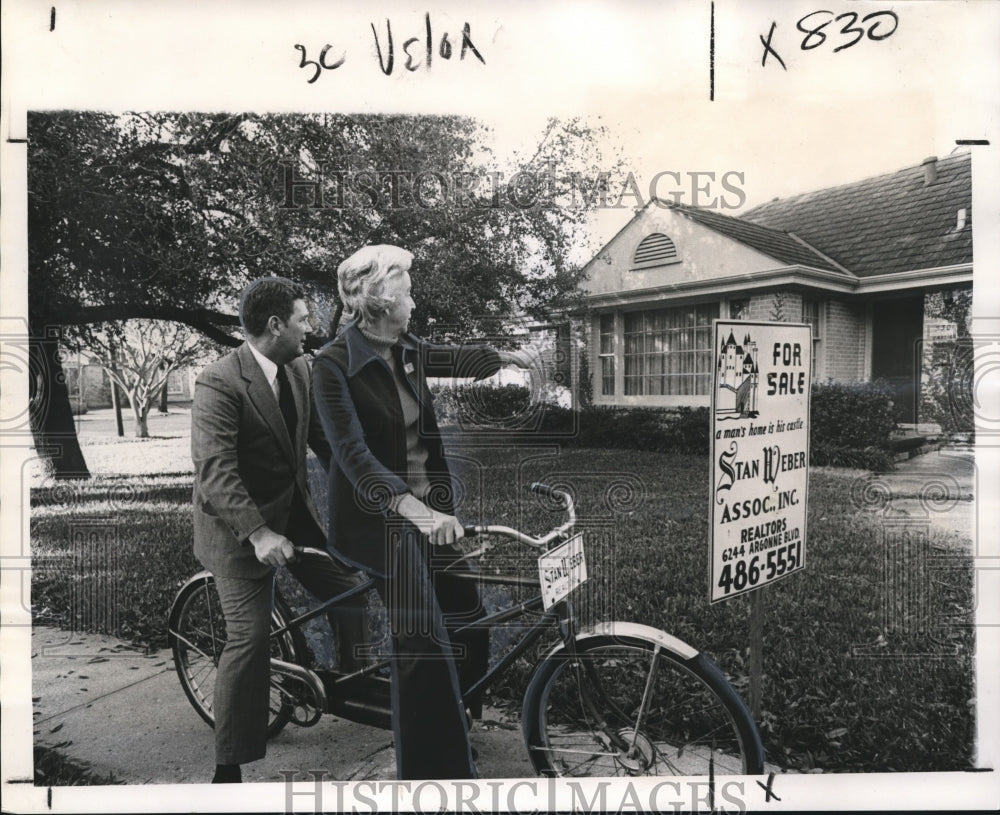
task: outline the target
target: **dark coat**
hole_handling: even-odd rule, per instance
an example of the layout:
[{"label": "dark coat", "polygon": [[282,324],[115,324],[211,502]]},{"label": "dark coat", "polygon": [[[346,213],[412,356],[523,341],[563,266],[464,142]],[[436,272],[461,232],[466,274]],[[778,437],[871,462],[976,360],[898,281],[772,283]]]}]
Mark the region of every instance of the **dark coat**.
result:
[{"label": "dark coat", "polygon": [[[392,370],[353,323],[317,354],[313,367],[313,392],[316,410],[333,452],[329,475],[329,544],[347,561],[381,577],[388,575],[387,521],[400,519],[390,510],[394,497],[407,493],[407,452],[403,413]],[[427,343],[409,333],[393,349],[402,374],[420,406],[418,432],[428,452],[427,469],[432,488],[423,501],[434,510],[454,514],[454,490],[426,377],[471,377],[477,379],[492,375],[502,366],[497,351],[485,346],[441,346]]]},{"label": "dark coat", "polygon": [[192,413],[192,456],[195,467],[193,498],[194,552],[202,564],[215,574],[243,578],[260,578],[273,569],[259,561],[247,537],[264,523],[277,533],[285,533],[296,487],[320,529],[322,525],[310,496],[306,467],[306,445],[312,447],[325,467],[330,457],[330,448],[312,409],[308,363],[301,357],[285,365],[297,412],[296,439],[290,439],[275,395],[246,343],[205,368],[197,378]]}]

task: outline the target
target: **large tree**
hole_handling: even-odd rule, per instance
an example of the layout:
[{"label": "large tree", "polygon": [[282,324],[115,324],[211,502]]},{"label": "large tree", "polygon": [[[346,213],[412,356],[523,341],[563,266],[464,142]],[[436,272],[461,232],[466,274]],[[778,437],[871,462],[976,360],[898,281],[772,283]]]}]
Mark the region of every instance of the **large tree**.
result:
[{"label": "large tree", "polygon": [[305,282],[318,302],[334,302],[336,265],[364,243],[397,243],[415,252],[414,288],[420,307],[415,328],[422,331],[494,333],[500,320],[516,312],[539,313],[563,302],[575,289],[578,273],[569,262],[570,249],[583,239],[584,210],[566,191],[573,172],[596,176],[600,168],[594,130],[578,122],[551,122],[531,156],[508,158],[502,167],[488,151],[490,133],[473,119],[442,116],[112,114],[65,112],[29,115],[29,318],[35,366],[33,428],[38,449],[57,450],[53,460],[57,476],[86,475],[59,370],[58,341],[67,327],[138,317],[186,323],[222,344],[237,344],[236,298],[244,283],[263,274],[282,274]]}]

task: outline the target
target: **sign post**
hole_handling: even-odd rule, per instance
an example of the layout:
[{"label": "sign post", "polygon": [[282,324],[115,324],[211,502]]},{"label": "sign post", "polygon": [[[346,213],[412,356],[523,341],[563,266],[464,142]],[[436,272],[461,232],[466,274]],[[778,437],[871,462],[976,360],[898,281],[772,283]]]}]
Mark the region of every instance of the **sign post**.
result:
[{"label": "sign post", "polygon": [[[761,588],[806,567],[806,519],[809,449],[809,399],[811,384],[811,326],[804,324],[716,320],[714,326],[716,363],[712,393],[710,492],[711,508],[709,574],[710,602],[714,603]],[[758,593],[751,600],[751,701],[755,717],[759,716],[763,629],[762,602]]]}]

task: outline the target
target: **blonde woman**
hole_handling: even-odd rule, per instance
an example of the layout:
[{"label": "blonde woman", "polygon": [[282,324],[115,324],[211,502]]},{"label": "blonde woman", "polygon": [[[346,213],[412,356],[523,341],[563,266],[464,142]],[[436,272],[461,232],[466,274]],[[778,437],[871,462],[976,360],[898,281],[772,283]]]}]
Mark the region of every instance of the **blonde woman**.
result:
[{"label": "blonde woman", "polygon": [[387,610],[392,638],[392,703],[398,779],[476,778],[461,692],[487,670],[488,630],[478,630],[455,637],[453,630],[483,612],[477,588],[471,582],[454,579],[438,570],[462,555],[455,545],[464,532],[454,513],[454,490],[426,377],[486,377],[508,364],[529,367],[526,355],[499,352],[487,346],[439,346],[429,344],[407,331],[414,305],[411,293],[411,253],[397,246],[365,246],[338,267],[338,288],[350,324],[315,358],[313,373],[315,406],[333,453],[329,475],[329,544],[344,560],[374,575]]}]

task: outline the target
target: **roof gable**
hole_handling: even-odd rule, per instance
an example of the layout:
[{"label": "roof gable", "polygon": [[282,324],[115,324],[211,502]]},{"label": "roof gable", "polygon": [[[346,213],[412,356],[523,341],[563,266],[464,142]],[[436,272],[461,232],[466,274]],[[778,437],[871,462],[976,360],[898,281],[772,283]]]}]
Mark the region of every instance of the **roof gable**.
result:
[{"label": "roof gable", "polygon": [[[682,207],[656,200],[642,209],[592,258],[583,270],[587,281],[583,288],[589,296],[632,296],[638,293],[667,288],[675,290],[697,284],[710,285],[715,281],[765,274],[777,269],[793,266],[798,262],[776,260],[774,252],[767,252],[733,236],[738,231],[756,234],[773,231],[749,224],[728,224],[736,219],[715,215],[728,223],[723,227],[706,222],[698,210],[688,214]],[[645,247],[651,237],[675,249],[668,257],[649,258],[645,253],[635,254],[640,247]],[[822,262],[818,255],[810,254],[809,265]]]},{"label": "roof gable", "polygon": [[[920,165],[856,182],[776,200],[756,207],[739,218],[747,223],[797,236],[860,277],[966,264],[972,262],[971,193],[971,155],[962,152],[936,161],[937,181],[925,185],[925,168]],[[960,209],[966,210],[965,224],[956,230]]]},{"label": "roof gable", "polygon": [[819,252],[786,232],[713,211],[680,204],[668,205],[689,218],[730,238],[753,248],[788,265],[798,265],[830,271],[843,272],[841,268]]}]

